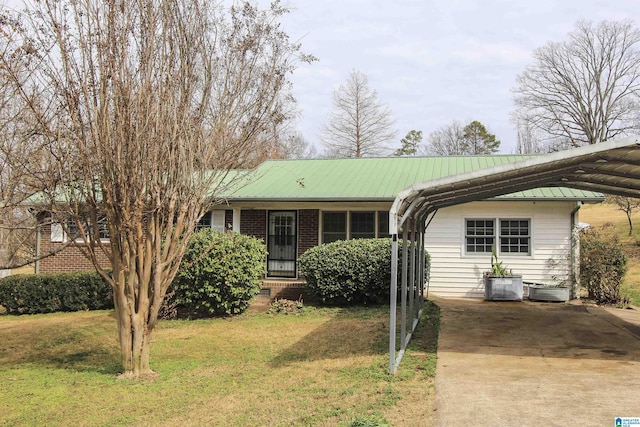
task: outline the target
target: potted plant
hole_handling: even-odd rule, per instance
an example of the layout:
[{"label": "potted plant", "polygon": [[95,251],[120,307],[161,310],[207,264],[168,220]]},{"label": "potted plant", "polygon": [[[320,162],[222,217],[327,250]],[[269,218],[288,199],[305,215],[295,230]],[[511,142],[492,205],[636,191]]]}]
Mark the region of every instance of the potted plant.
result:
[{"label": "potted plant", "polygon": [[495,247],[492,248],[491,270],[484,273],[485,297],[486,300],[518,301],[522,301],[523,297],[523,284],[521,275],[513,274],[511,270],[506,268],[498,259]]},{"label": "potted plant", "polygon": [[[530,300],[551,302],[567,302],[570,298],[570,288],[566,283],[566,276],[560,276],[559,274],[552,274],[552,284],[528,283],[528,297]],[[553,271],[563,266],[562,262],[551,258],[547,262],[549,270]]]}]

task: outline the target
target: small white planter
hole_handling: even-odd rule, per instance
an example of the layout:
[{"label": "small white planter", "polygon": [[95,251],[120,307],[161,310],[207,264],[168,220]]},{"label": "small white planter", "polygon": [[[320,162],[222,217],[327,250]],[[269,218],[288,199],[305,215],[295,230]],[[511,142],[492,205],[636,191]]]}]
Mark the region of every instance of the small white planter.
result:
[{"label": "small white planter", "polygon": [[569,287],[552,287],[541,285],[534,285],[528,285],[529,292],[528,299],[537,301],[558,302],[567,302],[570,298],[570,291]]},{"label": "small white planter", "polygon": [[485,299],[495,301],[522,301],[523,297],[523,284],[521,275],[512,275],[510,276],[498,277],[486,276],[484,277],[485,289]]}]

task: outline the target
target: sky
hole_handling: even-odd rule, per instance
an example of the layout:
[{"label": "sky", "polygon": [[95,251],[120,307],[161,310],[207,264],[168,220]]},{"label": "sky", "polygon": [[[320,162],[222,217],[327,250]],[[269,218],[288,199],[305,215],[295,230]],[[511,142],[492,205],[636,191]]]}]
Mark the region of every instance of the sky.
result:
[{"label": "sky", "polygon": [[300,40],[306,53],[314,54],[319,60],[311,64],[300,64],[291,78],[300,113],[297,130],[322,153],[321,133],[332,107],[332,93],[345,82],[351,70],[358,70],[367,75],[370,88],[376,91],[380,102],[391,109],[398,135],[391,148],[400,147],[400,139],[413,129],[423,131],[425,141],[430,133],[456,120],[466,124],[474,120],[481,121],[501,142],[500,153],[515,153],[516,131],[509,118],[514,109],[512,91],[517,77],[532,61],[533,51],[551,41],[558,42],[566,40],[578,21],[629,20],[640,27],[640,0],[557,0],[516,1],[447,0],[289,0],[285,2],[293,11],[282,19],[283,28],[293,40]]}]

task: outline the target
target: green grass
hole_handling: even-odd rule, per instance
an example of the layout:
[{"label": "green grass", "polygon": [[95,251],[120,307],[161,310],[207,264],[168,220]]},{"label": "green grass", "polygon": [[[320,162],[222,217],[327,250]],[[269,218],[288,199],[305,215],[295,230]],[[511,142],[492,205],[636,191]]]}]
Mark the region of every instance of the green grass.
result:
[{"label": "green grass", "polygon": [[639,222],[640,212],[635,212],[632,217],[634,227],[632,235],[629,237],[629,228],[628,221],[625,214],[612,204],[603,203],[595,205],[586,205],[581,208],[580,213],[580,221],[587,222],[603,236],[609,239],[617,239],[620,243],[628,258],[627,269],[624,280],[621,287],[621,292],[622,296],[628,298],[631,304],[640,307],[640,220]]},{"label": "green grass", "polygon": [[388,308],[318,309],[306,308],[303,316],[277,316],[249,313],[234,318],[187,321],[162,321],[152,337],[152,368],[160,374],[151,381],[116,380],[120,365],[113,312],[104,311],[25,316],[0,315],[0,425],[50,425],[107,426],[128,425],[305,426],[368,425],[361,422],[396,425],[432,425],[433,383],[437,342],[438,308],[429,304],[409,350],[396,377],[387,374]]}]

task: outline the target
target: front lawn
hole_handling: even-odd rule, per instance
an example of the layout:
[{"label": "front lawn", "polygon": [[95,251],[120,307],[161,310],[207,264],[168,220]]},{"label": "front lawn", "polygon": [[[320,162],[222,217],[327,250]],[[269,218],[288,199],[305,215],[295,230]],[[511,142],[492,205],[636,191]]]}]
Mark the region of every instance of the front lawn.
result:
[{"label": "front lawn", "polygon": [[307,308],[302,316],[246,314],[234,318],[190,321],[162,321],[153,335],[151,367],[160,374],[155,380],[134,382],[116,379],[119,367],[115,320],[111,311],[104,311],[25,316],[0,315],[0,425],[119,425],[314,426],[367,425],[376,420],[394,425],[432,425],[438,309],[429,303],[412,345],[394,378],[388,375],[388,308],[319,309]]}]

